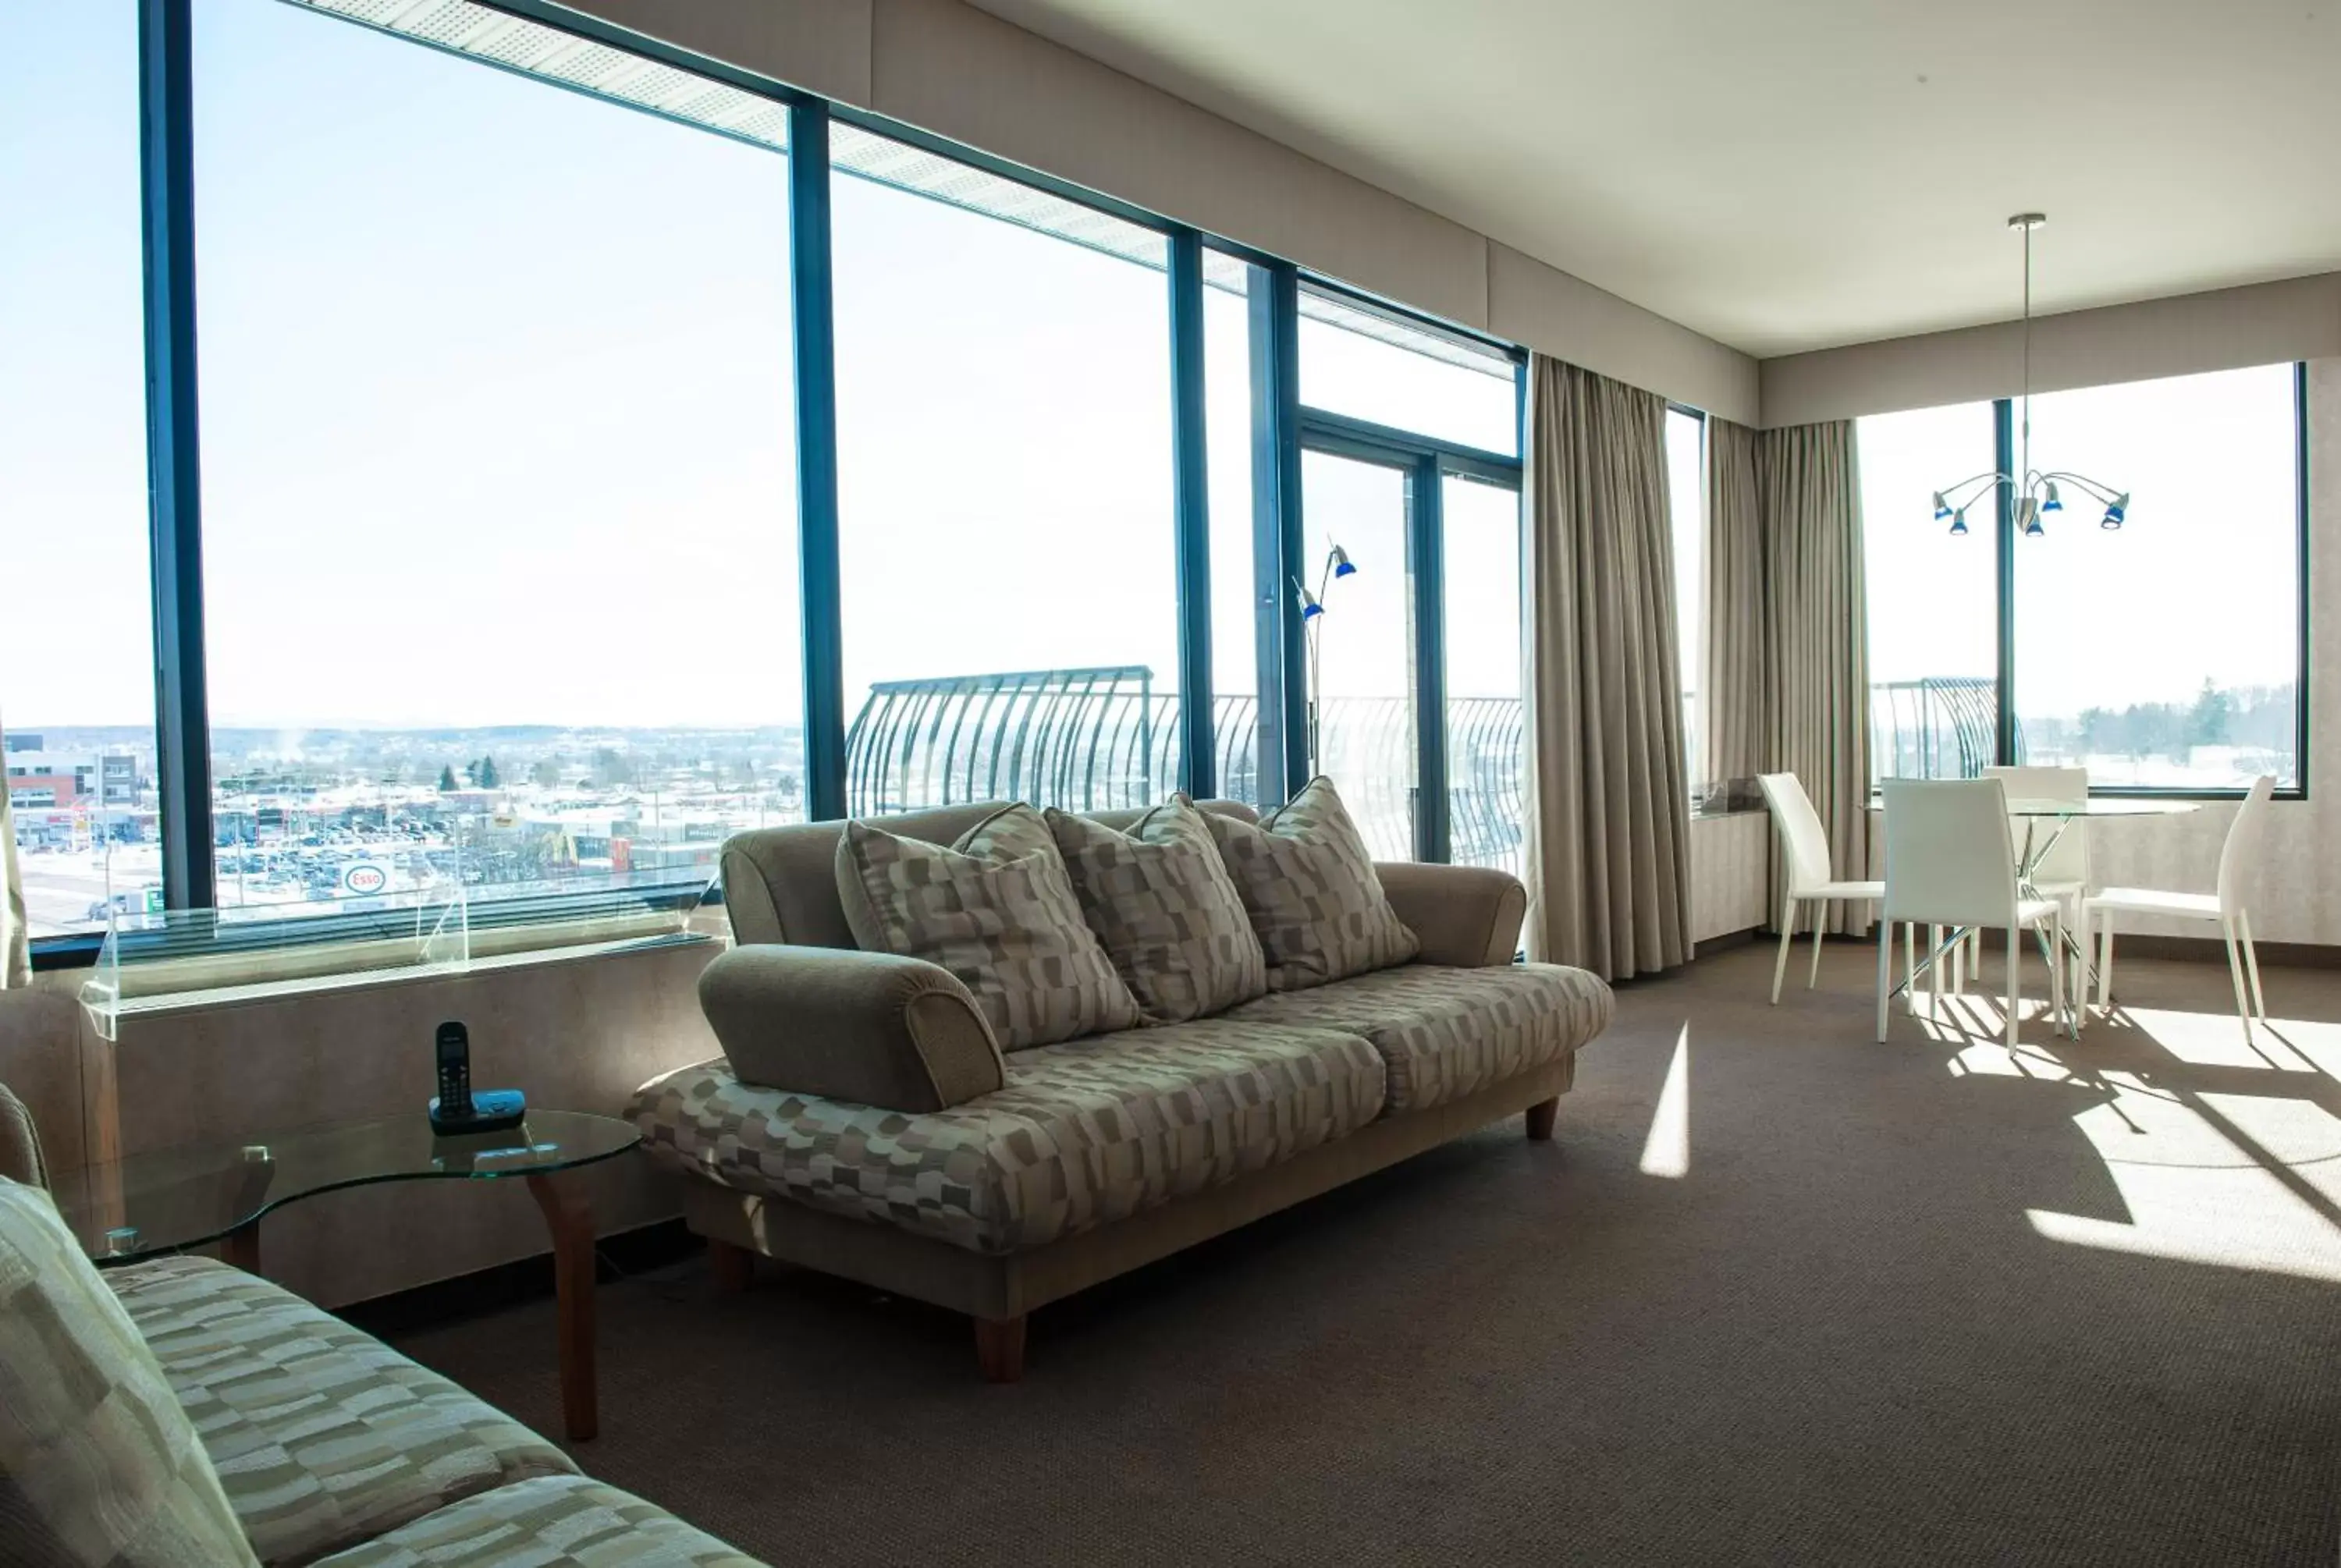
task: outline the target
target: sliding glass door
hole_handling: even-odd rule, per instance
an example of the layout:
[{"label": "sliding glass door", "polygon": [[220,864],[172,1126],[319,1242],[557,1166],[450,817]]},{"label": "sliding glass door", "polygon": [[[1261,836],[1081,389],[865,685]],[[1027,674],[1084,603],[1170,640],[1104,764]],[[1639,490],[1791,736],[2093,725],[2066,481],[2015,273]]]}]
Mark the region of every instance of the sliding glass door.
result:
[{"label": "sliding glass door", "polygon": [[1417,853],[1417,640],[1409,532],[1411,476],[1408,469],[1310,450],[1303,453],[1304,631],[1310,661],[1310,772],[1331,777],[1378,859],[1411,859]]}]

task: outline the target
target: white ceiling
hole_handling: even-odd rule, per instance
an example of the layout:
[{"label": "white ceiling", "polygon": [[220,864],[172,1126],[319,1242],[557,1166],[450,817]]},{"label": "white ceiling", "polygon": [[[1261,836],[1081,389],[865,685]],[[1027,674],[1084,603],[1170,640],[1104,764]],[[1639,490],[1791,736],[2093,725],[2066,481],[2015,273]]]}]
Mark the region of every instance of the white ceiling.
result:
[{"label": "white ceiling", "polygon": [[2332,0],[976,0],[987,10],[1329,163],[1741,350],[1764,356],[2013,317],[2019,284],[2019,251],[2003,219],[2020,209],[2044,209],[2052,221],[2036,242],[2036,307],[2050,312],[2341,269],[2341,25]]}]

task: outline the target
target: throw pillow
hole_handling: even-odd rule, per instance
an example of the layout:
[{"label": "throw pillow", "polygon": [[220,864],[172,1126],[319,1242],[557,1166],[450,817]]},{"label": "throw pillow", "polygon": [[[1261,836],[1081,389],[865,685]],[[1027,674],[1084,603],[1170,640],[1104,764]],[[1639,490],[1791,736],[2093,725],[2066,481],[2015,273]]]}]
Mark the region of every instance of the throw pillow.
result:
[{"label": "throw pillow", "polygon": [[257,1563],[208,1456],[153,1354],[39,1188],[0,1179],[0,1558],[41,1568],[174,1568]]},{"label": "throw pillow", "polygon": [[1135,1027],[1141,1021],[1138,1005],[1085,921],[1068,871],[1043,817],[1030,806],[1013,805],[991,814],[948,847],[899,836],[870,824],[850,821],[840,841],[835,869],[846,919],[860,948],[924,959],[950,971],[968,987],[1004,1050],[1012,1051]]},{"label": "throw pillow", "polygon": [[1266,993],[1266,959],[1201,810],[1181,793],[1121,832],[1051,808],[1045,815],[1090,924],[1150,1022],[1174,1023],[1207,1017]]},{"label": "throw pillow", "polygon": [[1419,951],[1419,940],[1390,907],[1362,838],[1329,779],[1320,776],[1256,825],[1212,814],[1206,819],[1266,955],[1270,991],[1295,990],[1407,962]]}]

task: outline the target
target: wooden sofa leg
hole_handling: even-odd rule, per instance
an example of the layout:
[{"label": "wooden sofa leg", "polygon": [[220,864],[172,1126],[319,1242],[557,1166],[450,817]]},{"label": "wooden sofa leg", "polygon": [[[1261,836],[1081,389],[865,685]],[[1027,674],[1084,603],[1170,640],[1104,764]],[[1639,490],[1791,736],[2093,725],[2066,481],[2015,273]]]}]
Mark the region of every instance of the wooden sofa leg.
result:
[{"label": "wooden sofa leg", "polygon": [[752,1281],[754,1255],[749,1248],[710,1237],[706,1242],[712,1275],[718,1293],[728,1295],[741,1294],[748,1290]]},{"label": "wooden sofa leg", "polygon": [[1531,1141],[1549,1141],[1553,1136],[1559,1101],[1557,1096],[1529,1107],[1526,1112],[1527,1137]]},{"label": "wooden sofa leg", "polygon": [[1027,1316],[1021,1315],[1003,1320],[973,1319],[977,1353],[981,1374],[986,1381],[996,1384],[1012,1384],[1021,1380],[1023,1369]]}]

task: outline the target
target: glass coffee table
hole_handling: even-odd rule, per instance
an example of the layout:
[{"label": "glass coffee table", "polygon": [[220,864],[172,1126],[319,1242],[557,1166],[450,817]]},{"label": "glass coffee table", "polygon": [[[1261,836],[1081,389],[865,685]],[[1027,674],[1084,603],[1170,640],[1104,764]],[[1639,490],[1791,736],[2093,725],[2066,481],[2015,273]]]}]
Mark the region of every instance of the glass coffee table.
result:
[{"label": "glass coffee table", "polygon": [[567,1436],[577,1442],[593,1438],[598,1428],[594,1350],[594,1231],[590,1205],[581,1186],[563,1174],[627,1153],[643,1141],[633,1123],[581,1112],[532,1109],[521,1126],[498,1132],[445,1136],[435,1135],[420,1109],[396,1116],[294,1130],[242,1144],[164,1151],[83,1168],[52,1184],[58,1209],[86,1254],[103,1269],[217,1242],[226,1261],[248,1272],[260,1273],[259,1226],[264,1216],[284,1205],[336,1190],[400,1181],[523,1179],[547,1221],[554,1247],[560,1368]]}]

